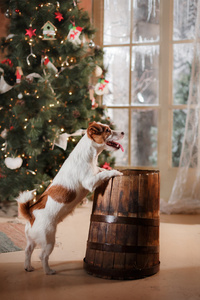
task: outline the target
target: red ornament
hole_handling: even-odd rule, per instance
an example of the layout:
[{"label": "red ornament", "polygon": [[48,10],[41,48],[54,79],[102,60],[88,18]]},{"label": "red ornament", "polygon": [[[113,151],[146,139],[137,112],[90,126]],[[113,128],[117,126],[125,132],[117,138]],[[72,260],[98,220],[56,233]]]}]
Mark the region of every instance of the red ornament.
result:
[{"label": "red ornament", "polygon": [[26,29],[26,34],[24,35],[28,35],[31,39],[33,37],[31,36],[36,36],[35,32],[36,30],[37,29],[32,29],[32,27],[28,28],[30,29]]},{"label": "red ornament", "polygon": [[6,59],[0,62],[3,64],[7,64],[8,66],[13,67],[13,64],[10,59]]},{"label": "red ornament", "polygon": [[59,12],[55,12],[56,17],[54,18],[58,19],[59,23],[61,20],[65,20],[64,19],[61,13]]},{"label": "red ornament", "polygon": [[110,167],[110,163],[105,162],[103,166],[101,167],[108,170],[109,170],[113,169]]},{"label": "red ornament", "polygon": [[10,126],[10,131],[14,129],[14,126]]}]

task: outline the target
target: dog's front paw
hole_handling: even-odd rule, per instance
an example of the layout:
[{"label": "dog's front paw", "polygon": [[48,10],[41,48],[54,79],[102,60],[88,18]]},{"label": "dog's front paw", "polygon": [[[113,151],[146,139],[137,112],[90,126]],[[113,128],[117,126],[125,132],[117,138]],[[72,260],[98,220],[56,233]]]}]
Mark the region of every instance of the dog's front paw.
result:
[{"label": "dog's front paw", "polygon": [[111,171],[108,172],[111,173],[111,177],[117,176],[121,176],[124,174],[119,171],[115,170],[111,170]]}]

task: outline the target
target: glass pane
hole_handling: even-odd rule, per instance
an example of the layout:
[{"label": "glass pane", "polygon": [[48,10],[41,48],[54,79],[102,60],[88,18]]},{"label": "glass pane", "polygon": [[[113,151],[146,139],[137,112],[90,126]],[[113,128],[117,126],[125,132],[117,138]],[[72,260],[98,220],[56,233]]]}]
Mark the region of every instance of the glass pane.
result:
[{"label": "glass pane", "polygon": [[105,55],[104,56],[104,64],[108,71],[106,74],[106,78],[109,82],[108,86],[109,90],[108,94],[104,95],[103,99],[103,103],[108,106],[111,105],[128,105],[129,101],[129,72],[130,56],[128,47],[110,47],[108,48],[104,48]]},{"label": "glass pane", "polygon": [[197,4],[198,0],[174,0],[174,19],[173,38],[174,40],[193,39],[195,35],[195,27],[197,12]]},{"label": "glass pane", "polygon": [[132,96],[132,104],[138,105],[153,104],[158,104],[158,82],[159,74],[158,70],[159,64],[159,46],[139,46],[133,47],[132,54],[132,89],[133,87]]},{"label": "glass pane", "polygon": [[131,129],[132,127],[131,138],[131,164],[134,166],[157,166],[157,144],[158,118],[158,114],[157,110],[133,110],[132,113],[132,122]]},{"label": "glass pane", "polygon": [[193,44],[178,44],[174,45],[174,55],[173,76],[173,100],[174,104],[187,104],[188,97],[189,91],[190,79],[191,71],[191,67],[193,56]]},{"label": "glass pane", "polygon": [[124,1],[118,0],[105,0],[104,3],[104,45],[121,44],[129,43],[130,41],[130,14],[131,0],[122,0]]},{"label": "glass pane", "polygon": [[133,31],[132,36],[133,42],[152,42],[159,41],[159,16],[160,0],[134,0],[133,3]]},{"label": "glass pane", "polygon": [[173,111],[173,123],[172,142],[172,166],[174,167],[178,167],[181,153],[182,146],[184,135],[185,129],[186,115],[187,111],[185,110],[178,110],[178,109]]},{"label": "glass pane", "polygon": [[128,164],[128,157],[129,141],[128,136],[129,138],[129,130],[128,119],[129,121],[128,114],[128,109],[108,109],[108,115],[115,125],[115,130],[119,131],[123,131],[125,133],[124,138],[120,141],[119,141],[122,145],[124,149],[124,153],[120,150],[118,150],[114,152],[112,152],[112,155],[116,158],[115,165],[120,166],[127,166]]}]

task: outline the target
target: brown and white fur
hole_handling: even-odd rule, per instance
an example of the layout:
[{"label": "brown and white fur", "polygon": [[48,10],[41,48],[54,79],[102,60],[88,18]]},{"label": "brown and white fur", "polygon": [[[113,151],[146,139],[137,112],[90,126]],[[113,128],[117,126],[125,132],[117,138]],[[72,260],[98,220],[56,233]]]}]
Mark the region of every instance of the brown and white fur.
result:
[{"label": "brown and white fur", "polygon": [[21,193],[17,199],[19,205],[19,209],[21,213],[28,221],[26,225],[25,230],[27,241],[27,246],[25,252],[25,270],[30,272],[34,270],[31,264],[31,256],[36,244],[40,245],[42,249],[40,257],[45,274],[55,274],[56,272],[50,268],[48,263],[49,257],[54,247],[57,224],[70,214],[77,205],[86,196],[88,192],[92,192],[104,181],[114,176],[122,175],[118,170],[109,170],[102,169],[97,166],[97,160],[98,156],[104,149],[111,150],[123,149],[119,143],[114,142],[124,137],[124,133],[111,130],[108,126],[100,123],[92,122],[89,126],[86,133],[79,142],[64,163],[52,182],[46,190],[34,204],[33,200],[34,196],[34,191],[26,191]]}]

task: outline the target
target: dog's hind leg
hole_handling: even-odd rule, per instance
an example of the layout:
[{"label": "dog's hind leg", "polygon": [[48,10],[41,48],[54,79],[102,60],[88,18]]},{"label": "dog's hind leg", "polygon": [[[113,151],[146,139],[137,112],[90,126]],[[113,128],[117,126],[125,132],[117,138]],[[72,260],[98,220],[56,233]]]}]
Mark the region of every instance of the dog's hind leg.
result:
[{"label": "dog's hind leg", "polygon": [[31,265],[31,256],[34,249],[36,245],[36,243],[27,236],[27,245],[25,251],[25,260],[24,269],[28,272],[34,271],[34,269]]},{"label": "dog's hind leg", "polygon": [[55,242],[55,237],[53,238],[49,239],[46,239],[46,243],[43,245],[42,250],[40,256],[45,274],[50,275],[56,274],[56,271],[51,269],[49,266],[48,262],[49,258],[50,255],[53,250]]}]

